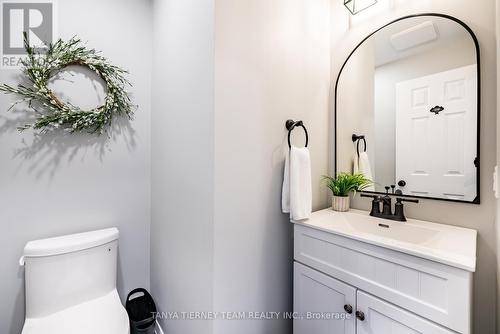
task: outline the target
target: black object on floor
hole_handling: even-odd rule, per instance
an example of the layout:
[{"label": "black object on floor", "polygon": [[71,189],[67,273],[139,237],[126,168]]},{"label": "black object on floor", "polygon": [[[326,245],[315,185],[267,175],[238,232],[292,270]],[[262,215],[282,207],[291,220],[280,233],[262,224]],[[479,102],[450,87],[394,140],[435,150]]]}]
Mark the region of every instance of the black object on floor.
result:
[{"label": "black object on floor", "polygon": [[130,324],[131,334],[154,334],[156,325],[156,315],[157,309],[152,297],[146,289],[138,288],[133,290],[128,294],[125,307],[129,316]]}]

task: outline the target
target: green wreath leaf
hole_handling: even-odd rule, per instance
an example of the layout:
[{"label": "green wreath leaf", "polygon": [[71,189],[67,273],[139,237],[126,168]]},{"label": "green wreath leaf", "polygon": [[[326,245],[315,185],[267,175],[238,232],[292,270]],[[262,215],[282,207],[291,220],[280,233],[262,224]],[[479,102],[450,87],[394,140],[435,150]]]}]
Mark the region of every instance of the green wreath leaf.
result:
[{"label": "green wreath leaf", "polygon": [[[131,119],[135,108],[126,90],[126,86],[131,86],[130,82],[126,79],[127,71],[112,64],[97,51],[86,47],[79,38],[75,37],[66,42],[60,39],[49,45],[45,53],[40,53],[30,46],[25,33],[24,40],[27,57],[22,60],[23,72],[29,84],[20,84],[16,87],[5,84],[0,84],[0,91],[6,94],[14,94],[20,96],[20,100],[13,103],[9,109],[10,110],[20,103],[26,103],[30,109],[35,110],[36,116],[34,123],[17,128],[21,131],[31,128],[44,131],[59,128],[66,129],[72,133],[83,131],[100,134],[111,125],[114,116],[125,116]],[[84,66],[95,72],[106,83],[107,93],[103,105],[90,110],[83,110],[76,106],[62,102],[48,87],[49,80],[54,74],[71,65]]]}]

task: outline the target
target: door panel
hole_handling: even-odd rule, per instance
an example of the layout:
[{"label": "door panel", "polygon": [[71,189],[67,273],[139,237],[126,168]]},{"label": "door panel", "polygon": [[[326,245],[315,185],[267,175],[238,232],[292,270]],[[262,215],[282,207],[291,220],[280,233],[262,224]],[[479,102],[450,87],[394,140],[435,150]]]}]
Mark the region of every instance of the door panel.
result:
[{"label": "door panel", "polygon": [[[474,200],[476,193],[475,183],[477,170],[474,164],[476,153],[475,138],[477,123],[477,92],[476,64],[399,83],[396,88],[396,180],[406,180],[404,193],[418,196],[435,197],[459,200]],[[441,106],[445,109],[437,113],[432,113],[430,108]]]},{"label": "door panel", "polygon": [[357,299],[358,305],[357,310],[363,312],[364,316],[364,321],[357,319],[357,334],[453,334],[456,332],[446,329],[396,306],[379,299],[358,290],[357,295]]},{"label": "door panel", "polygon": [[[294,267],[294,311],[301,319],[294,319],[294,334],[355,334],[355,320],[354,313],[356,309],[356,289],[348,285],[307,267],[295,262]],[[345,304],[351,306],[353,315],[348,315],[344,309]]]}]

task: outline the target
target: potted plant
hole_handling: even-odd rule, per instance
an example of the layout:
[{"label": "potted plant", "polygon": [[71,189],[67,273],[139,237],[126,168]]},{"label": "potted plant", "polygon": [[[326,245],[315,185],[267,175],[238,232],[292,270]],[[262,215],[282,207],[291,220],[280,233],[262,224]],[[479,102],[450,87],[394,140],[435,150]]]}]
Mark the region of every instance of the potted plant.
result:
[{"label": "potted plant", "polygon": [[365,189],[374,183],[363,175],[359,174],[340,173],[335,177],[325,176],[323,177],[326,183],[326,185],[332,192],[333,196],[332,203],[332,207],[334,211],[344,212],[349,211],[350,207],[350,198],[349,196],[351,192],[361,191]]}]

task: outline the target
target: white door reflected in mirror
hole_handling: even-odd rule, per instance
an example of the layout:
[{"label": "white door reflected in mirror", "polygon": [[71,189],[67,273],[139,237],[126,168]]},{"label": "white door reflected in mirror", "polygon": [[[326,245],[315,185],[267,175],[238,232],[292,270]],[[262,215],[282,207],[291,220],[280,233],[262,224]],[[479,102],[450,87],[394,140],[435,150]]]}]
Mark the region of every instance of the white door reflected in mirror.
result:
[{"label": "white door reflected in mirror", "polygon": [[[458,200],[473,200],[475,196],[476,169],[474,163],[476,154],[475,137],[474,126],[477,122],[476,117],[477,65],[470,65],[456,69],[398,83],[396,87],[396,179],[405,181],[405,193],[412,195],[430,197],[440,197]],[[446,108],[440,106],[446,104]]]},{"label": "white door reflected in mirror", "polygon": [[430,14],[402,18],[378,30],[361,43],[348,58],[339,75],[335,99],[336,156],[335,161],[336,172],[353,172],[358,154],[356,141],[352,142],[353,134],[363,136],[367,143],[366,156],[369,160],[370,170],[376,193],[385,193],[388,185],[397,195],[479,203],[478,185],[479,107],[478,86],[479,58],[477,40],[470,29],[462,21],[438,14]]}]

